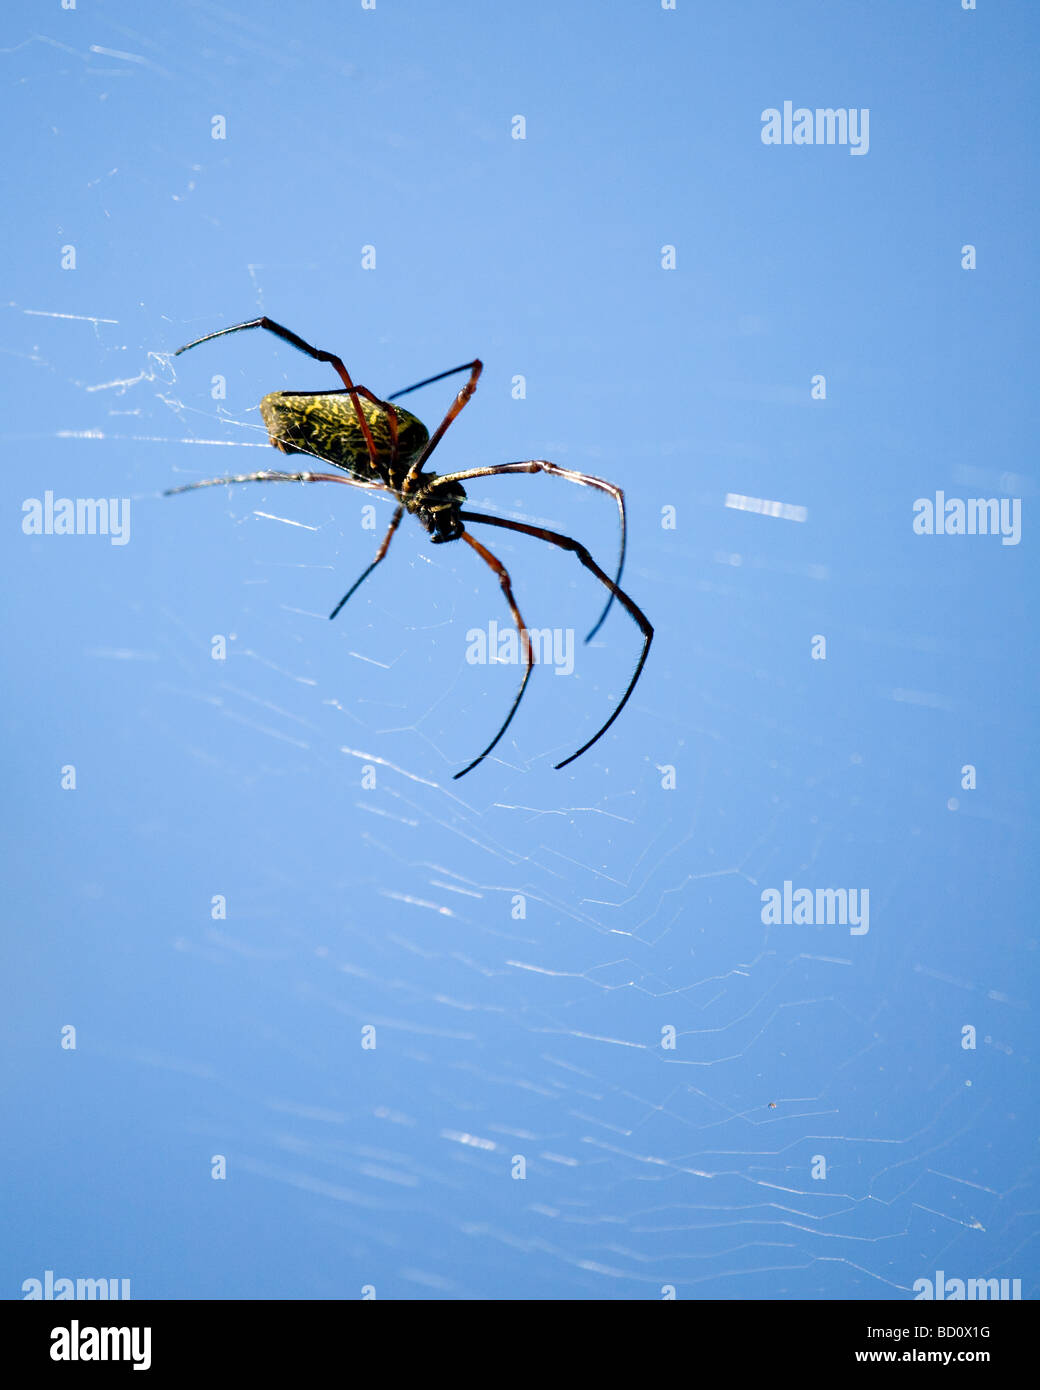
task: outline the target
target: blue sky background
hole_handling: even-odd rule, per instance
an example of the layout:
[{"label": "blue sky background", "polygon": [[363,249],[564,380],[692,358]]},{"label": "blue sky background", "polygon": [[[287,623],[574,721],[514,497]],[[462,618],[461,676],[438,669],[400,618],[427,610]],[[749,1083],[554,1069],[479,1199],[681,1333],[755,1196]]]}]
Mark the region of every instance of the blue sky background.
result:
[{"label": "blue sky background", "polygon": [[[1037,1295],[1035,1108],[1036,629],[1025,595],[1035,588],[1035,7],[1027,4],[763,3],[415,3],[248,5],[12,4],[5,12],[4,590],[6,594],[3,1222],[0,1291],[15,1299],[33,1276],[129,1277],[135,1297],[552,1298],[907,1298],[920,1277],[1015,1277]],[[256,406],[268,390],[337,386],[334,374],[263,333],[239,335],[170,359],[188,338],[265,312],[345,359],[355,378],[382,395],[479,354],[481,387],[434,457],[440,472],[539,456],[619,482],[630,505],[629,591],[657,628],[643,682],[605,739],[562,773],[552,768],[603,722],[638,654],[637,628],[617,608],[568,678],[542,667],[496,756],[455,783],[509,708],[517,668],[466,663],[467,631],[507,619],[495,579],[464,544],[433,547],[409,518],[385,562],[332,625],[325,615],[368,561],[380,535],[361,527],[365,495],[346,488],[239,487],[164,499],[166,486],[274,464]],[[487,527],[529,624],[587,630],[602,594],[569,555]],[[472,505],[577,534],[609,569],[617,525],[609,500],[546,478],[509,477],[471,485]],[[870,890],[870,931],[762,924],[761,892],[784,884]],[[22,535],[22,502],[54,496],[131,498],[131,540]],[[870,109],[870,148],[764,146],[760,113],[783,104]],[[914,535],[913,502],[947,496],[1021,498],[1022,539]],[[803,522],[726,507],[728,493],[805,507]],[[408,399],[432,429],[452,398],[452,381]]]}]

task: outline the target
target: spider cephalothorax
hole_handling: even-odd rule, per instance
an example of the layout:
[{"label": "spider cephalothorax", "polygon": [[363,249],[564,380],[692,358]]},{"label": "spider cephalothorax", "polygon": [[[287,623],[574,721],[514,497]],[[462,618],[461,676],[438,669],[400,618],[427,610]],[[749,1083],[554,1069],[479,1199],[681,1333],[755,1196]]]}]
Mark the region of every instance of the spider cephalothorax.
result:
[{"label": "spider cephalothorax", "polygon": [[[643,670],[654,630],[640,609],[619,586],[625,555],[626,521],[623,494],[616,484],[542,460],[527,460],[439,475],[422,468],[446,431],[474,393],[483,365],[477,359],[418,382],[383,401],[352,381],[340,357],[310,345],[275,321],[263,317],[209,333],[177,350],[174,356],[209,340],[246,329],[265,328],[318,361],[331,363],[344,385],[336,391],[286,391],[267,394],[259,406],[272,445],[285,454],[301,453],[342,470],[338,473],[263,471],[200,481],[167,490],[171,494],[207,486],[254,481],[336,482],[388,493],[398,502],[388,529],[373,560],[329,615],[333,618],[384,557],[405,510],[416,517],[436,544],[463,538],[496,573],[518,630],[525,659],[525,672],[507,717],[485,750],[456,775],[457,779],[477,766],[498,743],[518,708],[534,663],[534,651],[513,595],[509,575],[503,564],[466,529],[466,520],[519,532],[574,552],[579,560],[609,591],[608,601],[586,641],[600,628],[615,597],[625,607],[643,633],[643,646],[630,682],[607,721],[582,747],[555,766],[560,769],[589,749],[607,730],[626,704]],[[608,578],[578,541],[543,527],[463,509],[466,497],[463,480],[505,474],[541,472],[602,491],[616,499],[621,531],[620,555],[615,580]],[[391,403],[395,398],[466,370],[468,379],[432,437],[417,417]]]},{"label": "spider cephalothorax", "polygon": [[458,483],[449,483],[444,486],[436,473],[420,473],[417,478],[415,492],[407,494],[406,503],[407,509],[415,515],[430,535],[433,544],[459,539],[466,530],[459,514],[467,493]]}]

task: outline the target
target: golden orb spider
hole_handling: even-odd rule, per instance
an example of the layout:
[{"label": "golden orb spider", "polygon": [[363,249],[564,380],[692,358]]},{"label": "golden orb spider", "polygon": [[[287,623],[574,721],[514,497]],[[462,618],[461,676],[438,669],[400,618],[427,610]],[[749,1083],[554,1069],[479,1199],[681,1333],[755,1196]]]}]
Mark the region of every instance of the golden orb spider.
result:
[{"label": "golden orb spider", "polygon": [[[423,468],[447,430],[474,393],[483,367],[479,359],[422,380],[383,400],[352,380],[339,356],[314,347],[289,330],[265,316],[209,333],[177,349],[175,356],[219,336],[256,328],[267,330],[316,360],[333,365],[344,387],[334,391],[279,391],[264,396],[259,407],[272,445],[285,454],[304,453],[340,469],[341,473],[261,471],[198,481],[166,490],[171,495],[209,486],[250,482],[333,482],[390,493],[398,502],[376,556],[330,613],[332,619],[384,557],[405,511],[415,516],[437,544],[458,539],[466,541],[496,574],[520,637],[526,669],[506,719],[485,749],[454,777],[460,778],[480,764],[503,736],[517,710],[534,666],[534,650],[512,592],[509,574],[501,562],[466,529],[464,522],[476,522],[523,533],[570,551],[610,591],[606,606],[585,640],[589,642],[604,621],[615,597],[626,608],[643,633],[643,646],[630,682],[604,725],[574,753],[555,766],[559,770],[583,754],[599,740],[623,710],[643,670],[654,632],[644,613],[619,586],[626,548],[626,516],[622,490],[610,482],[542,460],[513,462],[440,475]],[[615,579],[611,581],[577,540],[542,527],[464,509],[466,480],[504,474],[540,472],[604,491],[617,501],[620,523],[620,555]],[[432,436],[417,418],[390,401],[465,370],[471,375]]]}]

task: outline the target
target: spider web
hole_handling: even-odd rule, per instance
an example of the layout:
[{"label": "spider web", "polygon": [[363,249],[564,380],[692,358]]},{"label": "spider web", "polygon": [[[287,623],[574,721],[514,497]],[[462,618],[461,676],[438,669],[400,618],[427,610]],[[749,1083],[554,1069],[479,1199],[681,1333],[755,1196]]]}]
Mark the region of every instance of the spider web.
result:
[{"label": "spider web", "polygon": [[[146,906],[163,928],[152,949],[177,953],[203,993],[160,1049],[107,1038],[122,1065],[194,1077],[185,1105],[166,1111],[170,1142],[193,1130],[229,1158],[260,1209],[304,1221],[308,1295],[343,1292],[337,1271],[348,1254],[363,1280],[405,1295],[652,1297],[669,1284],[688,1297],[906,1297],[921,1274],[966,1263],[980,1241],[1009,1242],[1008,1191],[989,1182],[976,1150],[1003,1119],[971,1093],[973,1077],[937,1061],[917,1079],[899,1062],[909,1042],[900,1021],[937,987],[1021,1011],[1025,1001],[935,971],[910,941],[900,950],[901,976],[858,992],[849,979],[888,971],[873,934],[762,925],[760,889],[790,878],[830,884],[835,844],[876,843],[889,885],[872,911],[904,920],[923,856],[942,853],[937,831],[885,823],[887,799],[854,747],[776,729],[765,712],[738,732],[701,696],[684,724],[667,696],[681,659],[660,623],[652,668],[612,741],[570,779],[548,772],[617,683],[637,638],[619,612],[570,683],[542,669],[487,774],[451,780],[510,699],[517,668],[468,665],[462,636],[499,598],[458,547],[430,548],[412,526],[333,630],[325,614],[364,561],[359,500],[341,490],[260,484],[166,500],[140,492],[134,510],[163,541],[147,559],[152,583],[125,608],[147,606],[149,642],[83,650],[82,678],[110,684],[119,703],[152,706],[142,737],[182,767],[168,800],[198,802],[193,817],[165,816],[149,835],[158,862],[181,882],[174,902]],[[134,376],[79,386],[92,424],[57,435],[77,451],[161,440],[174,471],[140,465],[170,484],[222,468],[259,468],[256,414],[202,405],[162,352]],[[523,606],[562,605],[573,622],[590,595],[579,585],[539,585],[528,561]],[[204,1039],[225,1011],[252,1043],[249,1056],[216,1062]],[[108,426],[128,408],[189,431],[128,436]],[[212,662],[206,647],[213,612],[234,616],[226,661]],[[212,889],[233,904],[226,921],[190,924]],[[185,555],[196,582],[180,604],[162,596]],[[634,558],[628,584],[643,592],[653,575]],[[375,1050],[359,1049],[364,1027],[375,1029]]]}]

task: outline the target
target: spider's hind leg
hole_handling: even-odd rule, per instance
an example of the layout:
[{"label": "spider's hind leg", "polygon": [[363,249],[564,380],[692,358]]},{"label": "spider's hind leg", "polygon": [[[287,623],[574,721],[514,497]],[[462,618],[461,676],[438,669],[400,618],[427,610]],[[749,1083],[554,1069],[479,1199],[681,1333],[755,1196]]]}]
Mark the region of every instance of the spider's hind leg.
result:
[{"label": "spider's hind leg", "polygon": [[[203,343],[222,336],[241,331],[259,328],[269,331],[315,360],[332,365],[351,397],[359,424],[366,443],[373,469],[378,470],[379,456],[368,422],[361,408],[358,388],[354,384],[341,358],[337,355],[311,345],[293,332],[263,315],[256,319],[224,328],[205,335],[177,349],[173,355],[179,355]],[[375,400],[366,390],[365,395]]]},{"label": "spider's hind leg", "polygon": [[401,487],[402,494],[408,494],[422,471],[426,462],[450,426],[474,394],[478,380],[483,370],[483,364],[478,358],[470,362],[423,380],[388,397],[389,402],[427,385],[463,371],[469,371],[469,378],[446,413],[441,423],[429,438],[423,449],[412,461]]},{"label": "spider's hind leg", "polygon": [[351,478],[338,474],[319,473],[304,471],[290,473],[270,470],[260,470],[248,474],[232,475],[200,480],[164,490],[163,495],[168,496],[206,487],[222,485],[233,485],[252,481],[265,482],[330,482],[379,491],[385,490],[381,485]]}]

